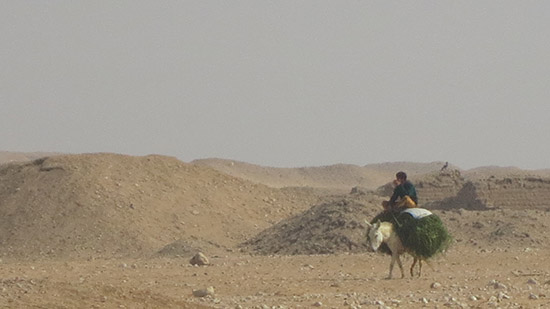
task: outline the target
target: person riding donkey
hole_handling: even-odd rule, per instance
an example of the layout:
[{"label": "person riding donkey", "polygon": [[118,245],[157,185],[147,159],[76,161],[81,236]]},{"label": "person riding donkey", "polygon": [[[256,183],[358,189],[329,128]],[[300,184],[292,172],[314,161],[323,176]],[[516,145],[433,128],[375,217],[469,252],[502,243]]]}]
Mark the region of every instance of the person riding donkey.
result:
[{"label": "person riding donkey", "polygon": [[395,186],[393,193],[389,201],[383,201],[382,205],[386,211],[391,210],[395,210],[407,208],[416,208],[418,201],[417,195],[415,187],[411,182],[407,180],[407,176],[405,172],[401,171],[396,174],[396,179],[393,181]]}]

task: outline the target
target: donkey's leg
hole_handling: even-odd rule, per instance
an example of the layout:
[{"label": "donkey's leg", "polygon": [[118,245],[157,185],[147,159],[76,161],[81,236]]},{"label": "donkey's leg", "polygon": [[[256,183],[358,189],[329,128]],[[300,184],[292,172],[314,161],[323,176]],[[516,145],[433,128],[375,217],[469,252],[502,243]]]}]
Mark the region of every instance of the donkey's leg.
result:
[{"label": "donkey's leg", "polygon": [[420,258],[419,260],[419,272],[418,277],[422,276],[421,275],[422,264],[422,260]]},{"label": "donkey's leg", "polygon": [[390,264],[390,270],[389,275],[387,278],[387,279],[391,279],[392,277],[393,268],[396,261],[397,261],[399,267],[401,272],[401,278],[404,278],[404,272],[401,260],[399,254],[394,252],[393,254],[392,252],[392,258]]},{"label": "donkey's leg", "polygon": [[413,257],[413,262],[410,268],[410,273],[411,277],[414,277],[414,267],[416,264],[418,259],[415,257]]},{"label": "donkey's leg", "polygon": [[401,274],[401,278],[404,278],[405,277],[404,272],[403,266],[401,260],[400,261],[400,256],[401,255],[397,254],[397,258],[396,258],[398,263],[399,269],[400,267]]},{"label": "donkey's leg", "polygon": [[393,268],[395,263],[396,258],[396,254],[394,253],[392,253],[390,265],[389,271],[389,275],[388,275],[387,279],[391,279],[392,277]]},{"label": "donkey's leg", "polygon": [[400,268],[402,276],[403,278],[403,269],[401,261],[398,254],[394,251],[393,253],[392,251],[392,258],[391,258],[389,274],[387,278],[387,279],[391,279],[392,278],[392,274],[395,262],[397,261],[398,265]]}]

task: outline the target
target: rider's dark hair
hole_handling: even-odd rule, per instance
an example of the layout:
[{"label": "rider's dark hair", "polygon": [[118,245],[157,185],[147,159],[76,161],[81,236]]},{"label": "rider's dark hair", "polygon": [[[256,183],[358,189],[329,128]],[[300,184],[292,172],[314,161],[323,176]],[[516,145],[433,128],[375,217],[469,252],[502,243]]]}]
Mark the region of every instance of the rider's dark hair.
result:
[{"label": "rider's dark hair", "polygon": [[407,176],[405,172],[401,171],[396,174],[396,178],[401,179],[402,179],[406,180],[407,178]]}]

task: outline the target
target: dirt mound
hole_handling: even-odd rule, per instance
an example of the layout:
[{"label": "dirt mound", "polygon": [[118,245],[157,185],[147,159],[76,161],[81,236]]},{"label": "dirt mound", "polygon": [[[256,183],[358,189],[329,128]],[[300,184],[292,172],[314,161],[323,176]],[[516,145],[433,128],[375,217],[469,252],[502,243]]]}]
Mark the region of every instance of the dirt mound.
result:
[{"label": "dirt mound", "polygon": [[367,205],[350,200],[343,199],[338,201],[327,202],[313,207],[303,213],[291,218],[284,220],[262,232],[252,239],[243,244],[245,250],[262,255],[268,255],[329,254],[347,252],[363,252],[367,250],[366,243],[366,227],[364,221],[373,217],[375,213],[379,211],[378,207]]},{"label": "dirt mound", "polygon": [[253,235],[284,218],[308,208],[317,202],[317,198],[304,191],[285,192],[226,175],[206,167],[184,163],[174,158],[159,156],[136,157],[112,154],[84,154],[48,157],[25,163],[4,164],[0,168],[0,252],[6,257],[28,258],[53,257],[100,257],[141,256],[155,253],[170,244],[185,241],[190,242],[192,247],[229,250]]}]

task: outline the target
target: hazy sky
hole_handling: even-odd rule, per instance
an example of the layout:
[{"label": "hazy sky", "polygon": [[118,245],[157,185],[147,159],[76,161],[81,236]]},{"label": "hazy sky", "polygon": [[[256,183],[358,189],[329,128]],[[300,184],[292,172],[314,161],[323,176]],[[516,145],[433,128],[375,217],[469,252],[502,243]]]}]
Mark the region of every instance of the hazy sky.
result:
[{"label": "hazy sky", "polygon": [[399,161],[427,162],[444,160],[463,168],[492,165],[550,169],[550,1],[317,1],[203,1],[22,1],[0,0],[0,151],[111,152],[138,155],[154,153],[175,156],[186,162],[202,158],[216,157],[269,166],[288,167],[329,165],[339,163],[364,164]]}]

